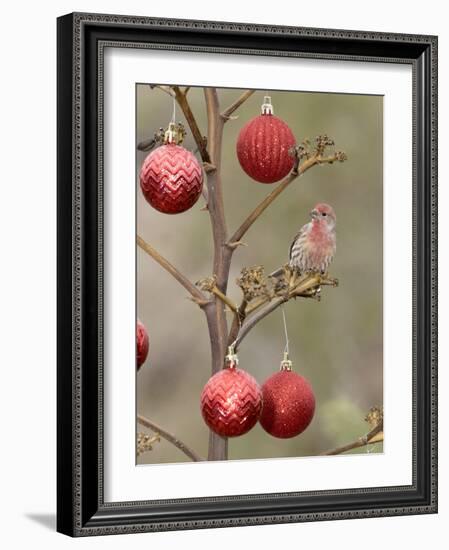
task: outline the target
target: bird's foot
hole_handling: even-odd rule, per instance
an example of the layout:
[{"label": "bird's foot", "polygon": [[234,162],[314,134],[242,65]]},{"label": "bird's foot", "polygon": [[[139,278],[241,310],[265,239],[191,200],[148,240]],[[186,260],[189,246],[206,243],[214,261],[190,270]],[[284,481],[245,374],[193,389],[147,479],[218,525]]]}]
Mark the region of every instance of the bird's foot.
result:
[{"label": "bird's foot", "polygon": [[304,274],[299,271],[298,269],[288,264],[287,263],[284,267],[285,278],[288,283],[288,286],[290,290],[294,289],[297,284]]},{"label": "bird's foot", "polygon": [[318,287],[311,289],[303,294],[303,298],[304,297],[316,300],[317,301],[321,301],[321,288],[319,285]]}]

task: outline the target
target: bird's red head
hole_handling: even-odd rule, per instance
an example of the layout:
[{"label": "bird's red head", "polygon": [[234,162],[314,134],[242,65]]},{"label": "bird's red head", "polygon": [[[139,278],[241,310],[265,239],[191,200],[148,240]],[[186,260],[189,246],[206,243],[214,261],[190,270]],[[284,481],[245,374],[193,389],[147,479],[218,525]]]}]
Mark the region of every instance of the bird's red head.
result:
[{"label": "bird's red head", "polygon": [[332,207],[325,203],[317,203],[310,213],[312,220],[321,221],[328,223],[335,224],[336,220],[336,216],[334,211]]}]

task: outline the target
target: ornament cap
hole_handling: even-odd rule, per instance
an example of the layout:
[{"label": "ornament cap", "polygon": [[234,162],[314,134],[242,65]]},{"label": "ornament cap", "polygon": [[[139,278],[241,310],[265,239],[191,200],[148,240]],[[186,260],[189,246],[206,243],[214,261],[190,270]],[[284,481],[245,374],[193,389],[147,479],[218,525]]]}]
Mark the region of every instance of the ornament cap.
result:
[{"label": "ornament cap", "polygon": [[228,347],[228,353],[226,356],[226,364],[227,368],[235,368],[238,366],[238,362],[239,362],[237,354],[235,352],[235,347],[236,346],[232,345]]},{"label": "ornament cap", "polygon": [[274,114],[272,102],[271,104],[271,96],[264,96],[264,102],[261,107],[261,108],[262,115],[272,115]]},{"label": "ornament cap", "polygon": [[186,133],[184,126],[180,123],[170,122],[168,127],[164,135],[164,144],[172,144],[172,143],[177,145],[182,143]]},{"label": "ornament cap", "polygon": [[284,356],[282,362],[281,360],[280,369],[282,371],[291,371],[292,369],[292,362],[289,358],[288,352],[284,352]]}]

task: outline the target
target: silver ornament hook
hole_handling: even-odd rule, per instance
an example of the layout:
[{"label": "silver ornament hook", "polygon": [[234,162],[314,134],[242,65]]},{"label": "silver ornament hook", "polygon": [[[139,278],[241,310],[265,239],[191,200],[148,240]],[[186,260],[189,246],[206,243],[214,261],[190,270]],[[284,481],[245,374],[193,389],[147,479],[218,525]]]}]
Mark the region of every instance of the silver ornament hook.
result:
[{"label": "silver ornament hook", "polygon": [[261,111],[263,115],[273,115],[274,113],[273,106],[271,100],[271,96],[266,95],[265,97],[264,95],[264,102],[261,107]]},{"label": "silver ornament hook", "polygon": [[[230,367],[234,367],[238,365],[238,357],[236,352],[235,351],[235,347],[237,346],[238,340],[238,335],[237,333],[237,337],[231,344],[228,348],[228,353],[226,356],[226,361]],[[237,313],[237,317],[239,325],[239,333],[242,328],[242,321],[240,316],[238,312]]]},{"label": "silver ornament hook", "polygon": [[176,128],[176,124],[174,121],[170,122],[167,130],[165,133],[165,142],[168,143],[173,143],[177,134]]},{"label": "silver ornament hook", "polygon": [[238,366],[239,360],[237,355],[235,352],[235,342],[228,347],[228,353],[226,356],[226,361],[228,368],[234,368]]}]

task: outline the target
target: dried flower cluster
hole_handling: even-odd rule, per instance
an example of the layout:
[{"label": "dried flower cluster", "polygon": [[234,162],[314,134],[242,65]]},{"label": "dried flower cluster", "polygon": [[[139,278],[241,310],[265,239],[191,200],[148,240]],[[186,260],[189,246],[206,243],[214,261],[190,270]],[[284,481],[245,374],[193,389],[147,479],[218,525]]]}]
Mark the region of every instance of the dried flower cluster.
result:
[{"label": "dried flower cluster", "polygon": [[249,302],[257,297],[263,296],[267,297],[271,295],[267,280],[265,277],[264,268],[261,264],[253,267],[246,267],[242,268],[240,275],[236,280],[236,283],[242,291],[245,301]]},{"label": "dried flower cluster", "polygon": [[160,441],[160,437],[159,434],[154,434],[152,435],[146,434],[142,432],[138,432],[137,437],[137,456],[139,456],[145,452],[152,450],[153,444]]},{"label": "dried flower cluster", "polygon": [[382,424],[383,424],[383,409],[379,407],[371,407],[369,411],[365,417],[365,421],[369,424],[371,428],[374,428]]}]

